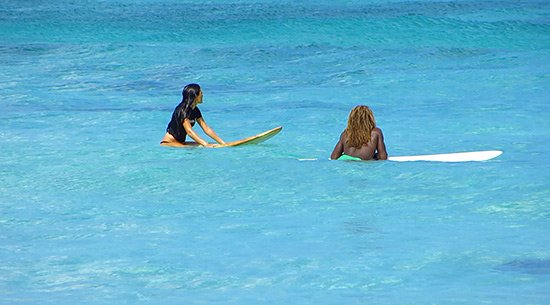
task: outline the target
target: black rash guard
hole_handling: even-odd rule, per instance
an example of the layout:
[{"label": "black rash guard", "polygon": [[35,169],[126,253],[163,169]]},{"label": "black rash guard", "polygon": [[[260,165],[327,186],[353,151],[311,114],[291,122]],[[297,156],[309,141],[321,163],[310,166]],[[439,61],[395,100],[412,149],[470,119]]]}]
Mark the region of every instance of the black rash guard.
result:
[{"label": "black rash guard", "polygon": [[184,113],[184,106],[181,102],[175,109],[172,115],[171,121],[169,123],[167,127],[167,132],[171,134],[177,140],[182,143],[185,143],[187,134],[183,126],[184,118],[188,118],[193,127],[197,119],[203,117],[198,107],[196,107],[188,112],[186,116]]}]

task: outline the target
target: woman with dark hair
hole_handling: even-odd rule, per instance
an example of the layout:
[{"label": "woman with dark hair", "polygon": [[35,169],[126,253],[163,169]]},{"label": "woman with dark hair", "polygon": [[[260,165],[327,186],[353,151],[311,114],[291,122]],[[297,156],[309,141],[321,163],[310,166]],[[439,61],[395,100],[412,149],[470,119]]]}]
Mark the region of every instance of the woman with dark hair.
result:
[{"label": "woman with dark hair", "polygon": [[[197,121],[203,130],[203,131],[214,140],[220,144],[226,144],[206,123],[197,105],[202,103],[203,95],[201,88],[198,84],[190,84],[185,86],[182,92],[183,99],[173,112],[171,120],[168,125],[166,134],[159,145],[179,147],[191,145],[200,145],[208,147],[215,147],[217,144],[211,144],[201,138],[192,128]],[[188,135],[196,142],[186,142],[186,136]]]},{"label": "woman with dark hair", "polygon": [[368,106],[360,105],[354,108],[351,112],[348,119],[347,127],[342,133],[338,142],[334,148],[330,158],[342,160],[369,160],[373,159],[380,160],[387,160],[387,153],[384,141],[382,130],[376,126],[374,115],[371,109]]}]

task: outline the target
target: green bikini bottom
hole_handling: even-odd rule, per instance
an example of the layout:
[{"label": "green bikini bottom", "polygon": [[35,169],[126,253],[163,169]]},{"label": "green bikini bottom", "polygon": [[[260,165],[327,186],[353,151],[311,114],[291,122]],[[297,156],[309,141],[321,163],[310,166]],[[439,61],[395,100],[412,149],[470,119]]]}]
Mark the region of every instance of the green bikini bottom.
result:
[{"label": "green bikini bottom", "polygon": [[347,155],[344,154],[340,156],[337,160],[354,161],[362,161],[362,159],[360,158]]}]

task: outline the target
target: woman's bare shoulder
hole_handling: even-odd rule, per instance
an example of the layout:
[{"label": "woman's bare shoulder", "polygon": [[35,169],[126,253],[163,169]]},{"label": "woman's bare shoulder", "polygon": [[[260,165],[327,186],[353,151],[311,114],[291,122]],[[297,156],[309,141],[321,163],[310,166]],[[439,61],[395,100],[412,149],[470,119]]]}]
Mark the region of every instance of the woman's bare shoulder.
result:
[{"label": "woman's bare shoulder", "polygon": [[340,140],[345,140],[347,138],[345,130],[341,133],[340,138]]},{"label": "woman's bare shoulder", "polygon": [[382,134],[382,130],[380,128],[376,127],[372,129],[371,134],[372,135],[377,135],[377,136]]}]

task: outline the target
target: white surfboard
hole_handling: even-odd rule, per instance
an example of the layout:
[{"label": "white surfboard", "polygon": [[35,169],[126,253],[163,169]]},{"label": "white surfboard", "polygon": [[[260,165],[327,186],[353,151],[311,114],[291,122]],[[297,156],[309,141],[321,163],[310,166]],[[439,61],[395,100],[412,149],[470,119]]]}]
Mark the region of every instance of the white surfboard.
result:
[{"label": "white surfboard", "polygon": [[408,156],[404,156],[388,157],[388,160],[393,161],[401,162],[416,161],[424,161],[447,162],[459,162],[480,161],[484,161],[492,159],[502,154],[504,152],[497,150],[492,150],[490,151],[462,152],[456,153],[438,154],[426,155]]},{"label": "white surfboard", "polygon": [[[461,152],[457,153],[437,154],[426,155],[406,156],[392,156],[388,157],[389,161],[405,162],[414,161],[422,161],[445,162],[461,162],[482,161],[486,161],[494,158],[502,154],[504,152],[497,150],[493,150],[489,151]],[[298,161],[314,161],[319,160],[316,158],[299,158]]]}]

